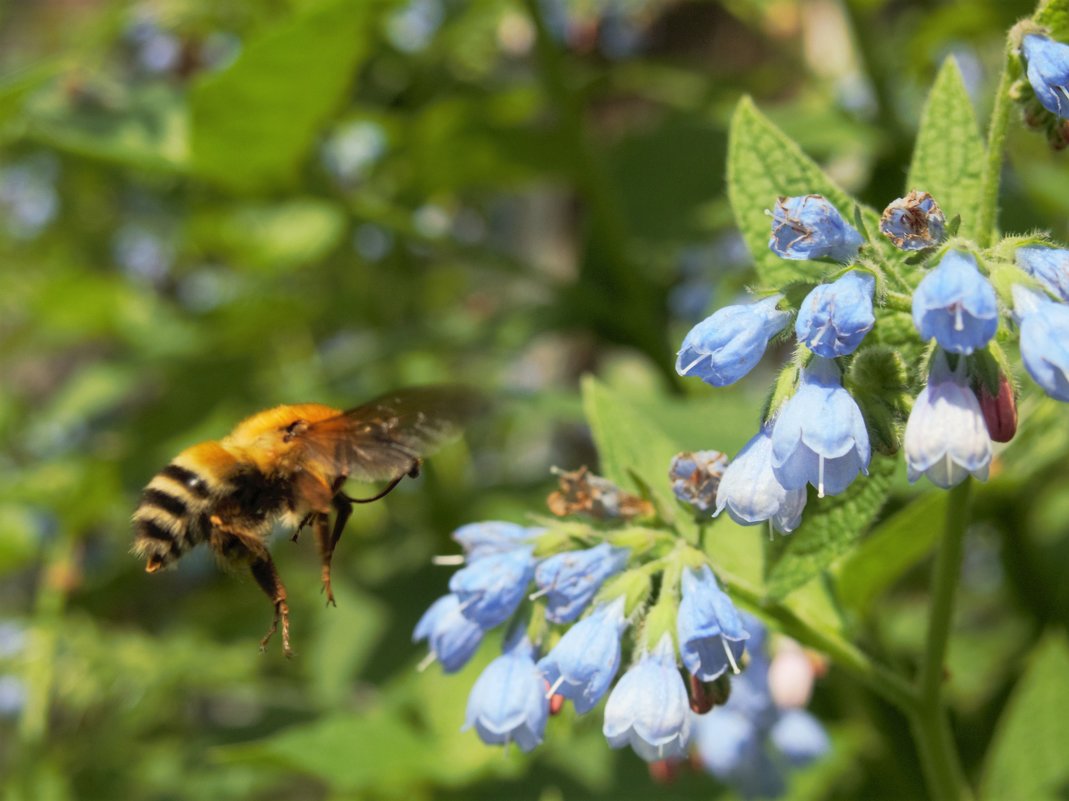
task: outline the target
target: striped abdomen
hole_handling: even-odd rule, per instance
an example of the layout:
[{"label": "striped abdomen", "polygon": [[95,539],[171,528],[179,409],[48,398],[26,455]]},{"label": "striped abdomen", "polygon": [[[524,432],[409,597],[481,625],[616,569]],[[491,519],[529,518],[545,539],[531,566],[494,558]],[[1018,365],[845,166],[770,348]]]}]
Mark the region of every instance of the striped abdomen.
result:
[{"label": "striped abdomen", "polygon": [[133,553],[147,559],[146,570],[152,572],[167,566],[205,539],[208,534],[211,509],[228,486],[217,477],[226,473],[234,458],[217,443],[211,442],[198,445],[183,452],[155,476],[144,490],[139,504],[133,515],[134,536]]}]

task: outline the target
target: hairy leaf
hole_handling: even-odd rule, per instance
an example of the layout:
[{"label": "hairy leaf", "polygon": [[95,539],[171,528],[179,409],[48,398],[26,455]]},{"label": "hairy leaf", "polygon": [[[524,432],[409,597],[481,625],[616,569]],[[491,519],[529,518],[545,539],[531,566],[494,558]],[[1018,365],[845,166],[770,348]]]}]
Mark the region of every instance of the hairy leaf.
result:
[{"label": "hairy leaf", "polygon": [[907,181],[906,191],[920,190],[929,192],[939,204],[948,220],[960,214],[961,222],[959,234],[967,238],[975,236],[981,202],[982,169],[985,149],[979,133],[977,120],[957,63],[952,57],[944,62],[927,99]]}]

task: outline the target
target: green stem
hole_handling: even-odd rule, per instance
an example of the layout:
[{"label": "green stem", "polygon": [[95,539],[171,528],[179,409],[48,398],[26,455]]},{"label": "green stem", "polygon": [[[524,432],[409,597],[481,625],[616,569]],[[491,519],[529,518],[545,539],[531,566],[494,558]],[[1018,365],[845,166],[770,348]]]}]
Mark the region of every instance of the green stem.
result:
[{"label": "green stem", "polygon": [[996,92],[994,106],[989,124],[984,168],[982,176],[980,207],[978,221],[978,244],[982,247],[990,247],[994,239],[997,220],[998,197],[1003,158],[1003,152],[1013,104],[1010,97],[1012,54],[1010,39],[1008,39],[999,82]]},{"label": "green stem", "polygon": [[836,665],[908,715],[915,714],[918,708],[917,692],[906,680],[886,667],[874,661],[854,645],[831,633],[812,627],[787,607],[764,599],[750,587],[725,577],[723,582],[737,597],[761,610],[778,622],[785,633],[803,643],[827,654]]},{"label": "green stem", "polygon": [[933,571],[933,597],[924,659],[917,684],[920,704],[910,718],[931,796],[939,801],[959,801],[970,796],[953,740],[942,695],[945,661],[952,625],[956,593],[959,581],[970,502],[971,479],[967,479],[949,492],[943,540],[938,553]]}]

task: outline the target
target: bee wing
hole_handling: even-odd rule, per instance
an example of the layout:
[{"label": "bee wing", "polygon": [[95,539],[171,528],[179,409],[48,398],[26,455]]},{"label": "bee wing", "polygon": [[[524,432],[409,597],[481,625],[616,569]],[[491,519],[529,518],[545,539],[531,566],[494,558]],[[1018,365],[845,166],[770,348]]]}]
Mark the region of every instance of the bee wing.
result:
[{"label": "bee wing", "polygon": [[468,388],[452,386],[433,386],[402,390],[385,395],[332,418],[311,424],[302,436],[305,442],[305,458],[322,466],[335,475],[345,475],[359,481],[392,480],[411,470],[418,460],[431,454],[443,445],[460,435],[463,425],[485,409],[485,400]]}]

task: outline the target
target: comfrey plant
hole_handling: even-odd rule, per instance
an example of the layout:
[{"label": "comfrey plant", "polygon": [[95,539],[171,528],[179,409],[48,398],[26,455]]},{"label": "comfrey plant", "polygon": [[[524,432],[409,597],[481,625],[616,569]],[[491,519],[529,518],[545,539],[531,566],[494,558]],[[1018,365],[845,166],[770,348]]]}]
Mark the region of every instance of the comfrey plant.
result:
[{"label": "comfrey plant", "polygon": [[[466,722],[485,741],[532,749],[547,736],[548,718],[569,700],[579,714],[593,714],[603,701],[602,730],[609,746],[630,749],[656,766],[689,758],[747,797],[775,797],[786,789],[790,773],[834,746],[817,719],[776,697],[763,626],[735,604],[755,613],[902,712],[931,798],[966,799],[972,795],[950,726],[945,695],[946,663],[973,484],[997,473],[995,458],[1018,431],[1018,395],[1033,395],[1024,411],[1069,401],[1069,252],[1042,233],[997,237],[996,215],[1003,150],[1015,100],[1034,118],[1041,108],[1051,132],[1069,118],[1069,0],[1049,0],[1011,31],[985,143],[957,66],[948,60],[930,93],[904,190],[880,212],[853,201],[745,98],[732,118],[727,185],[736,220],[756,265],[752,299],[717,310],[683,337],[675,367],[684,380],[724,387],[745,379],[762,361],[782,360],[764,403],[733,459],[709,447],[725,447],[692,424],[687,441],[677,441],[625,397],[588,378],[583,402],[601,458],[602,479],[583,470],[565,474],[549,505],[556,517],[534,518],[535,527],[479,523],[455,533],[466,555],[447,596],[430,608],[415,630],[447,672],[460,668],[494,626],[505,629],[503,654],[490,663],[471,691]],[[924,648],[918,659],[885,663],[866,652],[862,623],[874,598],[927,555],[930,548],[891,537],[927,534],[941,520]],[[891,493],[894,474],[947,495],[904,523],[863,540]],[[785,536],[749,537],[742,526],[765,525]]]}]

